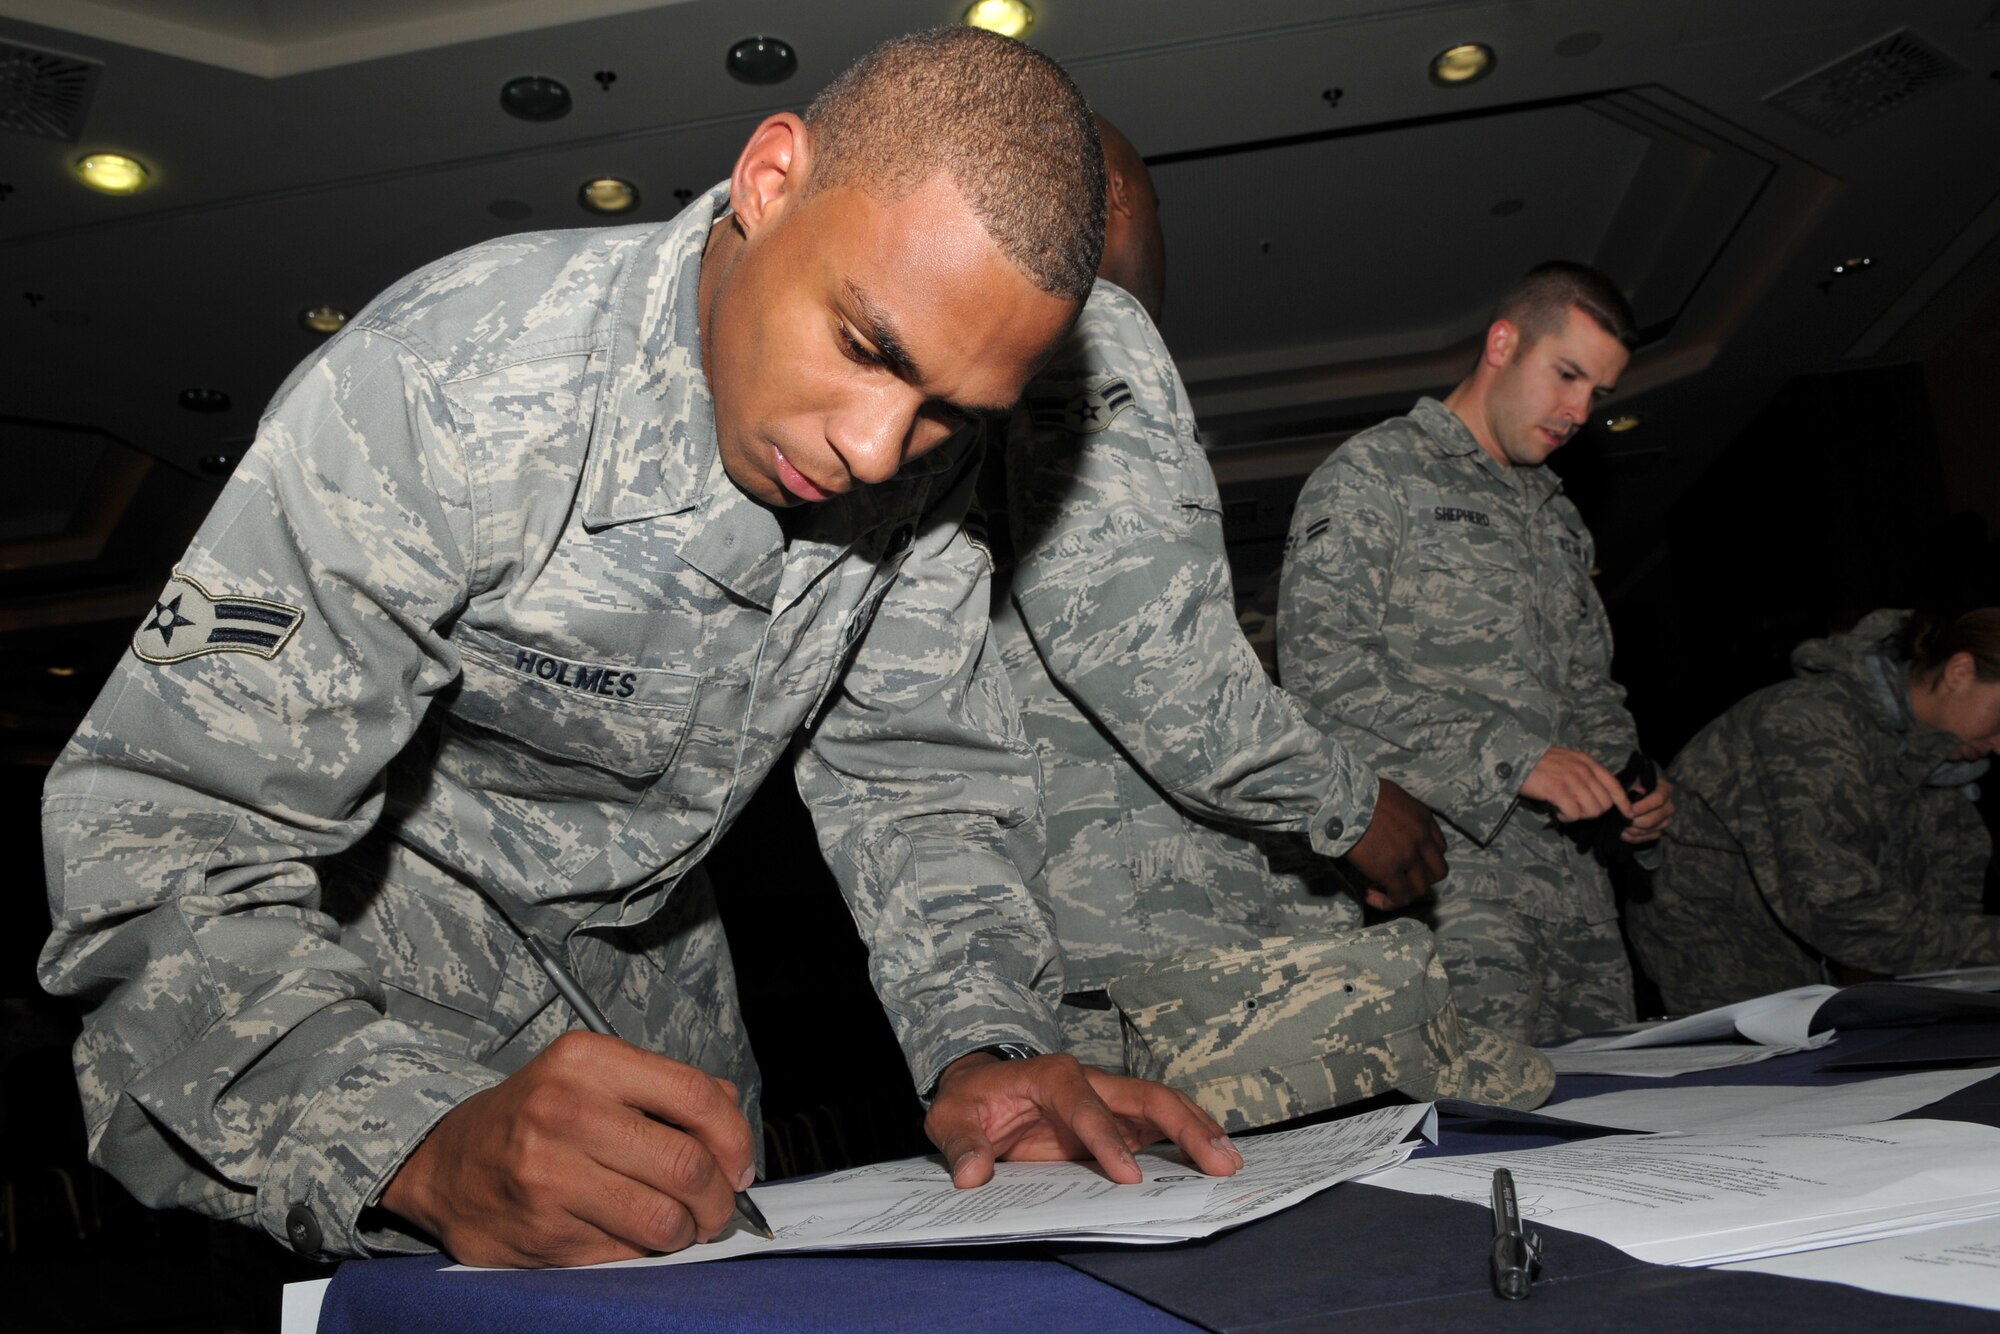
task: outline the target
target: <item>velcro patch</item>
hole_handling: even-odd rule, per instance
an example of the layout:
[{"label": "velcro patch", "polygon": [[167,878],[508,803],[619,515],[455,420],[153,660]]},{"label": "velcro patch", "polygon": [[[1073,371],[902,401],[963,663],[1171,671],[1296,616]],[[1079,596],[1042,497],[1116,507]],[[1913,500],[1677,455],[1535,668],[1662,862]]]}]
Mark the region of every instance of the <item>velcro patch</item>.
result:
[{"label": "velcro patch", "polygon": [[1119,414],[1133,403],[1133,392],[1124,378],[1115,377],[1072,397],[1036,396],[1029,403],[1032,422],[1037,429],[1065,431],[1070,434],[1090,434],[1106,430]]},{"label": "velcro patch", "polygon": [[171,664],[208,653],[241,652],[271,660],[287,644],[305,617],[301,607],[251,597],[213,594],[195,580],[175,571],[152,612],[134,635],[133,650],[140,659],[157,664]]}]

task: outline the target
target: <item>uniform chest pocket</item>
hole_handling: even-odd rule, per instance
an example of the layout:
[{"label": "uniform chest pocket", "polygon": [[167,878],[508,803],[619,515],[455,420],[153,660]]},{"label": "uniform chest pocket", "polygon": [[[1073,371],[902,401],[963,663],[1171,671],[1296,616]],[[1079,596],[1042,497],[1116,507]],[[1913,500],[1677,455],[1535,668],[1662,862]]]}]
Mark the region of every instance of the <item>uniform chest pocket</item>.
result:
[{"label": "uniform chest pocket", "polygon": [[1411,570],[1413,607],[1419,622],[1431,628],[1434,635],[1456,639],[1511,638],[1523,625],[1523,601],[1529,591],[1522,586],[1521,563],[1510,537],[1481,505],[1444,499],[1425,508],[1413,533]]},{"label": "uniform chest pocket", "polygon": [[623,834],[644,794],[673,764],[691,726],[699,690],[699,676],[556,654],[467,628],[456,637],[463,654],[461,686],[441,718],[436,762],[439,775],[458,790],[454,795],[487,813],[487,830],[502,852],[529,851],[559,876],[569,876]]}]

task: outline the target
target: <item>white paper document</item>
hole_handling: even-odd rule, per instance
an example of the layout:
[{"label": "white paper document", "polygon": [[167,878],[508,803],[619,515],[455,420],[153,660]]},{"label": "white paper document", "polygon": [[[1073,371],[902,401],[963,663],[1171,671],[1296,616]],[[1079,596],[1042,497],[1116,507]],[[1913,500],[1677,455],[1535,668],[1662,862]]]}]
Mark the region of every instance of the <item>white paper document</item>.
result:
[{"label": "white paper document", "polygon": [[1823,984],[1802,987],[1730,1004],[1686,1017],[1629,1027],[1568,1042],[1556,1050],[1568,1053],[1682,1045],[1728,1038],[1741,1038],[1761,1045],[1794,1049],[1822,1046],[1832,1034],[1811,1035],[1808,1028],[1822,1003],[1839,989]]},{"label": "white paper document", "polygon": [[321,1309],[331,1278],[325,1278],[284,1284],[281,1297],[280,1334],[314,1334],[317,1328]]},{"label": "white paper document", "polygon": [[2000,1219],[1989,1218],[1879,1240],[1731,1264],[1727,1268],[1839,1283],[1876,1292],[2000,1310]]},{"label": "white paper document", "polygon": [[1208,1177],[1175,1154],[1142,1153],[1135,1155],[1146,1179],[1139,1185],[1119,1185],[1082,1163],[1000,1163],[988,1185],[968,1190],[955,1189],[940,1158],[911,1158],[753,1189],[754,1199],[774,1229],[775,1241],[752,1233],[739,1221],[718,1240],[668,1255],[613,1263],[624,1266],[668,1265],[789,1252],[1037,1240],[1160,1243],[1206,1236],[1281,1210],[1331,1185],[1406,1160],[1416,1145],[1407,1139],[1414,1129],[1435,1140],[1435,1112],[1428,1103],[1387,1108],[1341,1120],[1236,1140],[1246,1165],[1231,1177]]},{"label": "white paper document", "polygon": [[1917,1110],[2000,1072],[2000,1065],[1979,1068],[1913,1072],[1831,1086],[1742,1085],[1651,1088],[1587,1096],[1545,1104],[1539,1114],[1592,1125],[1647,1132],[1724,1132],[1737,1135],[1805,1131],[1880,1122]]},{"label": "white paper document", "polygon": [[1978,992],[2000,992],[2000,965],[1980,965],[1965,968],[1903,975],[1896,980],[1948,989]]},{"label": "white paper document", "polygon": [[1691,1073],[1760,1062],[1799,1049],[1720,1042],[1686,1046],[1578,1050],[1568,1047],[1544,1049],[1556,1073],[1664,1079]]},{"label": "white paper document", "polygon": [[1597,1237],[1645,1261],[1686,1265],[1709,1265],[1879,1238],[1947,1223],[2000,1215],[2000,1129],[1959,1122],[1910,1120],[1801,1133],[1625,1136],[1505,1153],[1426,1158],[1371,1174],[1368,1184],[1488,1204],[1494,1169],[1505,1166],[1513,1175],[1523,1216],[1538,1223]]}]

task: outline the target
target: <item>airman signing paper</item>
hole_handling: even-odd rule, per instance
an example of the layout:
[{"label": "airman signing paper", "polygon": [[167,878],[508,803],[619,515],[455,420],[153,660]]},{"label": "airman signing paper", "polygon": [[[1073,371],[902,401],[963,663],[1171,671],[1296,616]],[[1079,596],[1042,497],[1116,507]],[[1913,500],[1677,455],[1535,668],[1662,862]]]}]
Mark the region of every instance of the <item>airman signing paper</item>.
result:
[{"label": "airman signing paper", "polygon": [[[964,523],[979,423],[1010,408],[1088,295],[1102,240],[1102,157],[1089,111],[1061,69],[1024,45],[967,28],[889,42],[827,88],[803,118],[780,113],[756,128],[729,179],[666,225],[510,237],[455,254],[393,286],[287,381],[243,463],[47,784],[44,819],[54,931],[42,958],[44,984],[87,1008],[77,1056],[93,1154],[143,1200],[252,1224],[303,1253],[337,1257],[441,1246],[469,1263],[575,1263],[675,1249],[720,1232],[754,1169],[754,1083],[719,927],[690,871],[796,736],[808,739],[796,776],[872,958],[873,979],[929,1107],[927,1126],[962,1186],[986,1180],[994,1155],[1095,1157],[1116,1180],[1137,1180],[1130,1149],[1164,1134],[1214,1173],[1241,1163],[1213,1120],[1165,1087],[1081,1068],[1060,1050],[1059,965],[1045,909],[1028,887],[1042,844],[1034,764],[986,637],[989,560]],[[564,957],[625,1040],[584,1033],[520,943],[525,932]]]}]

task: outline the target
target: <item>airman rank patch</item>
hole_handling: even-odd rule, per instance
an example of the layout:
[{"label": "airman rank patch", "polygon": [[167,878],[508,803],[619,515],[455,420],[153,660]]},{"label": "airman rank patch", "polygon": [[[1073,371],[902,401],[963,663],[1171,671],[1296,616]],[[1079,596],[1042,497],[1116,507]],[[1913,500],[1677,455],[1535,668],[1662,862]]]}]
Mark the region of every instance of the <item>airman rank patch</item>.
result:
[{"label": "airman rank patch", "polygon": [[196,581],[175,571],[152,612],[134,635],[133,650],[140,659],[159,664],[174,663],[208,653],[241,652],[271,660],[286,645],[303,619],[303,610],[286,604],[248,597],[212,594]]},{"label": "airman rank patch", "polygon": [[1035,396],[1029,400],[1031,419],[1036,429],[1065,431],[1070,434],[1090,434],[1106,430],[1118,415],[1133,402],[1133,393],[1126,379],[1114,377],[1073,397]]}]

